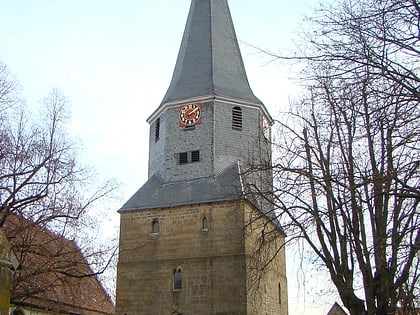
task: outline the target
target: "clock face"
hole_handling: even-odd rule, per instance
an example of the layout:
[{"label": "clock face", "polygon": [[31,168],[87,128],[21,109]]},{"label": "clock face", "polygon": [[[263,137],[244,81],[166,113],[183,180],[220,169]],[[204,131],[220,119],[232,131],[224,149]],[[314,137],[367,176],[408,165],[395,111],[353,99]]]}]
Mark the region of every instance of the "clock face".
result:
[{"label": "clock face", "polygon": [[181,105],[179,109],[179,125],[184,127],[187,126],[193,126],[193,125],[201,123],[201,103],[191,103],[189,104]]}]

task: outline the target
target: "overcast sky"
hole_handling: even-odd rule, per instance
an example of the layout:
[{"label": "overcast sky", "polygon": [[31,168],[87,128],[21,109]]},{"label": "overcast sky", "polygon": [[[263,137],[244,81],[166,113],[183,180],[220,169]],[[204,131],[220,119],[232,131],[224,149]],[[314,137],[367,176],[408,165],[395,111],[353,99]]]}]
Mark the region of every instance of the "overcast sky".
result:
[{"label": "overcast sky", "polygon": [[[191,0],[169,0],[155,1],[133,0],[0,0],[0,57],[19,78],[29,105],[33,107],[54,88],[60,88],[70,99],[72,118],[70,128],[83,144],[82,160],[96,168],[101,178],[115,178],[122,183],[121,202],[126,201],[147,179],[148,141],[149,127],[145,120],[160,103],[170,83]],[[275,52],[282,51],[293,52],[298,33],[305,25],[302,21],[305,14],[310,14],[318,0],[229,0],[230,8],[251,87],[257,97],[263,101],[273,117],[281,110],[288,107],[289,99],[295,97],[298,91],[292,80],[291,67],[280,62],[271,62],[270,58],[249,46],[254,46]],[[326,305],[321,296],[303,295],[305,291],[319,291],[318,285],[325,283],[322,278],[303,287],[298,285],[295,277],[297,260],[289,259],[289,314],[326,314],[331,304]],[[320,312],[314,309],[319,304],[323,304]]]}]

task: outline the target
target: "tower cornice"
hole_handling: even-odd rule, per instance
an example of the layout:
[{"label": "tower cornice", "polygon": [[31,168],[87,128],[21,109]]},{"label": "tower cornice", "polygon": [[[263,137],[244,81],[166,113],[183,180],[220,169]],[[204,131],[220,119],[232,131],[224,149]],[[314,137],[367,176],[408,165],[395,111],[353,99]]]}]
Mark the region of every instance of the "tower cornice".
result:
[{"label": "tower cornice", "polygon": [[184,104],[202,102],[202,103],[210,101],[219,101],[227,104],[234,105],[240,105],[246,107],[251,107],[260,109],[264,115],[270,121],[271,125],[275,122],[266,108],[262,103],[228,97],[224,96],[212,95],[203,95],[205,96],[200,96],[183,99],[164,103],[159,107],[148,117],[147,122],[151,125],[166,109],[177,107]]}]

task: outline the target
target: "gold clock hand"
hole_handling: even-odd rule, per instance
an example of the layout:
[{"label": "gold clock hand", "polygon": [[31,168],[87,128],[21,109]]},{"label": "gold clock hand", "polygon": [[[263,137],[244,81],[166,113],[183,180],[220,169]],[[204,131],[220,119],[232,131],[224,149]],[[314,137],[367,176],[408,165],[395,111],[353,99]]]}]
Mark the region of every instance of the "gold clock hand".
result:
[{"label": "gold clock hand", "polygon": [[187,111],[187,116],[190,117],[196,112],[197,112],[199,108],[197,106],[196,108],[188,112]]},{"label": "gold clock hand", "polygon": [[190,114],[195,113],[197,111],[198,111],[199,108],[197,107],[191,111]]}]

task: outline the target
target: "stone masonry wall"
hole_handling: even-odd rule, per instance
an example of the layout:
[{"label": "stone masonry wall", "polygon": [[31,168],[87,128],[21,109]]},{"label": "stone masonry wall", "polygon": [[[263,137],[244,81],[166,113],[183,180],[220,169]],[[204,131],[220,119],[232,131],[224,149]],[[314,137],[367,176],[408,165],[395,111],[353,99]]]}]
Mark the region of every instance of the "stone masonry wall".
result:
[{"label": "stone masonry wall", "polygon": [[[120,253],[117,280],[117,296],[116,315],[159,315],[177,312],[181,314],[204,314],[235,315],[246,314],[246,270],[243,231],[243,204],[238,202],[176,207],[173,208],[121,213]],[[174,290],[173,285],[174,270],[180,270],[182,275],[182,290]],[[152,225],[157,219],[159,223],[159,234],[152,234]],[[204,217],[208,220],[209,226],[207,231],[203,230],[202,223]]]},{"label": "stone masonry wall", "polygon": [[[261,234],[261,220],[257,220],[258,225],[246,226],[251,214],[259,213],[246,201],[227,202],[195,205],[189,205],[170,208],[121,213],[120,255],[118,267],[116,315],[160,315],[164,314],[237,315],[287,315],[287,286],[285,274],[284,250],[262,276],[263,284],[256,290],[251,259],[255,252],[255,247]],[[174,271],[180,271],[182,276],[182,289],[174,291]],[[152,233],[153,222],[159,222],[159,233]],[[208,230],[203,230],[203,218],[208,219]],[[278,242],[285,242],[281,234]]]},{"label": "stone masonry wall", "polygon": [[256,209],[248,203],[245,212],[246,242],[248,288],[248,313],[255,315],[288,315],[288,297],[286,271],[285,244],[285,235],[276,224],[269,220]]},{"label": "stone masonry wall", "polygon": [[[152,124],[150,129],[149,156],[149,177],[155,174],[159,174],[165,182],[188,180],[198,178],[211,176],[213,172],[213,102],[205,102],[201,104],[201,112],[202,122],[191,128],[179,127],[179,106],[172,107],[166,110],[161,116],[160,139],[155,143],[155,123]],[[180,165],[178,159],[179,152],[200,151],[200,162],[190,163]]]},{"label": "stone masonry wall", "polygon": [[[156,142],[156,121],[150,126],[149,143],[149,177],[155,174],[159,174],[165,182],[180,181],[213,176],[219,173],[239,160],[252,165],[258,165],[265,161],[271,161],[271,151],[270,142],[265,140],[263,133],[263,116],[260,108],[233,103],[218,101],[207,101],[201,103],[201,123],[189,128],[179,127],[179,106],[168,108],[160,117],[160,137]],[[180,152],[200,151],[200,162],[180,164],[178,158]],[[238,130],[232,128],[232,111],[235,106],[241,108],[242,118],[242,129]]]}]

